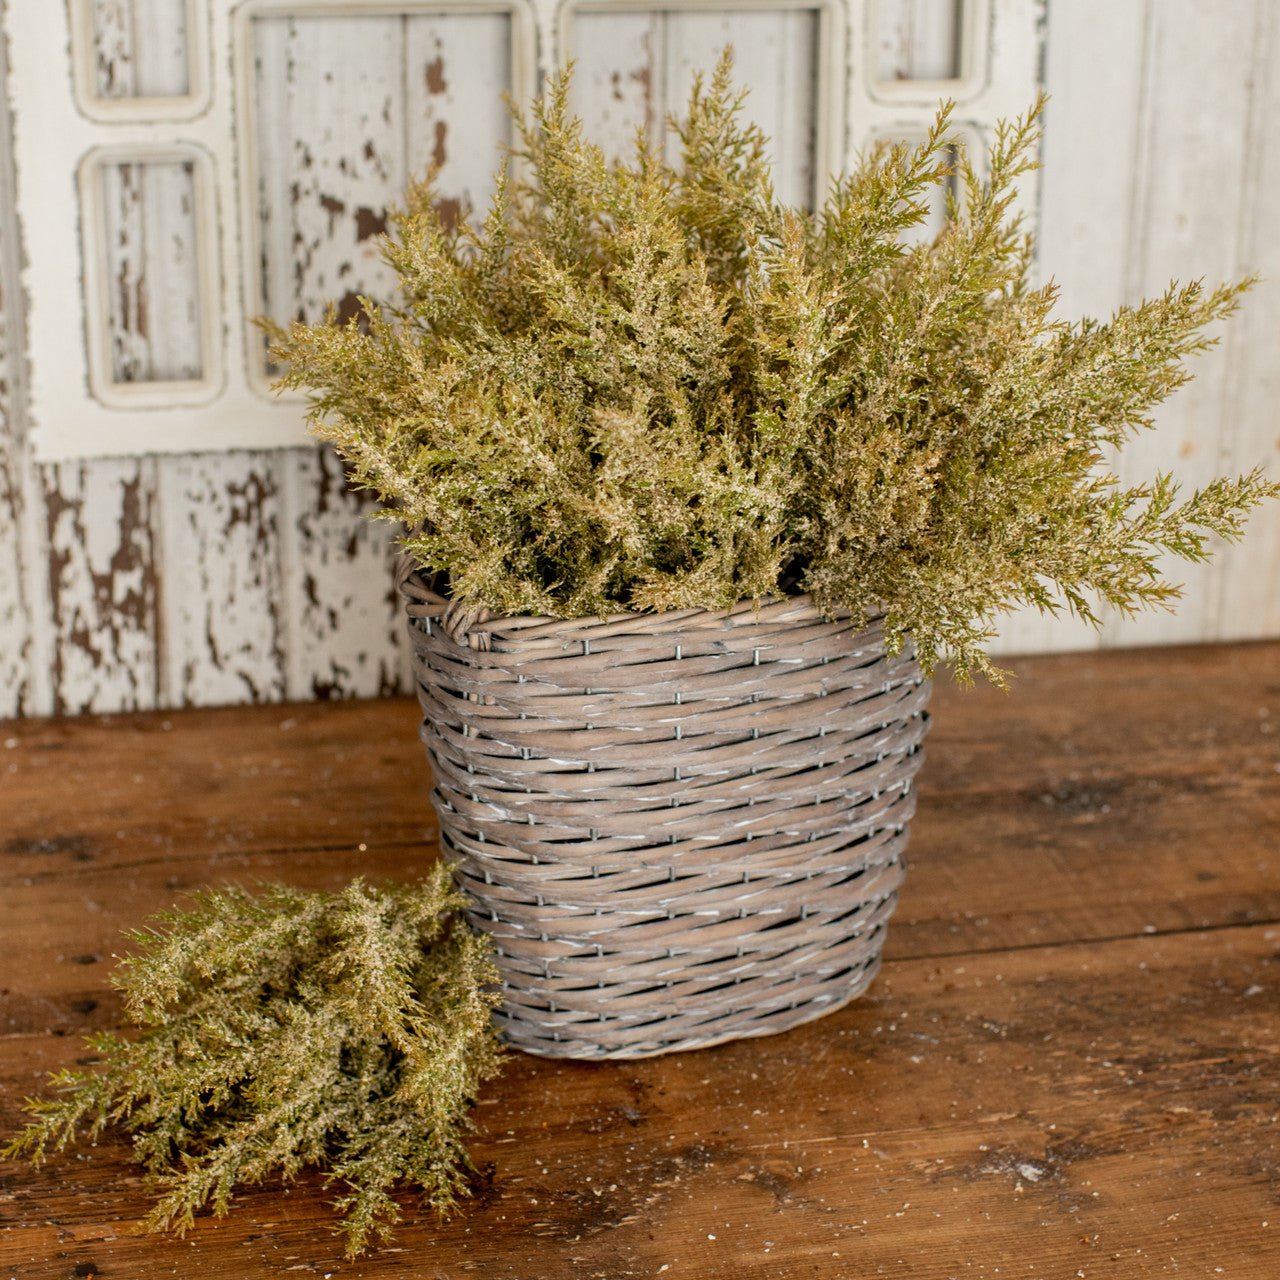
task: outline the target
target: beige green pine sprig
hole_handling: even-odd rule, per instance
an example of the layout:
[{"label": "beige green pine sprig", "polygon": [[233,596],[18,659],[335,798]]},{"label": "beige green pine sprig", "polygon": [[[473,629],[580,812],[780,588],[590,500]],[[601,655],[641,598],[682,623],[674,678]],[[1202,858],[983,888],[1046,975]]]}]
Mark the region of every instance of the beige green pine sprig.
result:
[{"label": "beige green pine sprig", "polygon": [[34,1119],[0,1154],[41,1162],[47,1153],[113,1126],[127,1131],[157,1201],[142,1225],[185,1232],[203,1206],[225,1214],[237,1189],[318,1166],[337,1192],[335,1204],[349,1257],[388,1235],[401,1215],[395,1192],[412,1192],[427,1209],[446,1210],[468,1192],[467,1115],[481,1083],[498,1072],[500,1053],[490,1016],[498,988],[489,942],[467,928],[446,868],[439,867],[419,884],[376,889],[357,880],[338,893],[309,893],[278,885],[254,894],[238,888],[199,893],[186,909],[159,915],[153,927],[129,935],[136,947],[112,975],[137,1034],[125,1038],[109,1032],[89,1037],[97,1064],[52,1076],[49,1096],[26,1103]]},{"label": "beige green pine sprig", "polygon": [[[1248,509],[1280,489],[1255,471],[1184,495],[1166,474],[1129,486],[1107,470],[1115,451],[1152,423],[1152,409],[1189,379],[1185,358],[1207,346],[1250,282],[1182,285],[1100,322],[1056,317],[1056,286],[1031,284],[1032,243],[1014,210],[1018,180],[1033,168],[1041,106],[997,128],[984,165],[967,154],[945,107],[920,146],[880,145],[832,187],[816,213],[779,205],[770,182],[767,138],[744,118],[727,54],[659,145],[640,135],[627,162],[611,165],[570,111],[567,72],[517,125],[519,142],[482,220],[442,218],[429,180],[413,187],[382,248],[399,288],[350,320],[272,330],[284,386],[310,389],[312,429],[346,458],[356,484],[376,491],[420,566],[446,575],[451,595],[477,608],[565,616],[706,606],[808,590],[825,611],[884,609],[891,646],[911,635],[926,669],[948,656],[961,674],[1000,677],[985,655],[1000,613],[1023,604],[1096,621],[1100,604],[1128,611],[1171,604],[1180,589],[1166,578],[1164,554],[1203,560],[1217,538],[1238,538]],[[909,244],[937,195],[959,190],[937,237]]]}]

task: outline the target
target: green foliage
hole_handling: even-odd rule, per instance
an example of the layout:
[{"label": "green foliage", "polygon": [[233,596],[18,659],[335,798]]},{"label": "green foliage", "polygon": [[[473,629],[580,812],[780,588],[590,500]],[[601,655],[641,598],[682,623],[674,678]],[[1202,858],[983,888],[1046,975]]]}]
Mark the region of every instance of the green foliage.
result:
[{"label": "green foliage", "polygon": [[100,1060],[92,1070],[59,1072],[52,1079],[58,1096],[26,1104],[36,1118],[2,1153],[41,1161],[48,1149],[62,1149],[84,1128],[93,1137],[109,1125],[121,1125],[133,1134],[134,1153],[160,1197],[144,1225],[185,1231],[202,1205],[226,1213],[234,1188],[318,1164],[342,1190],[336,1202],[349,1257],[387,1234],[400,1215],[392,1193],[398,1185],[415,1186],[426,1206],[444,1211],[467,1190],[468,1160],[463,1138],[476,1086],[498,1069],[499,1054],[490,1021],[497,978],[486,944],[456,915],[463,903],[442,866],[419,885],[374,890],[357,880],[339,893],[308,893],[273,885],[256,896],[236,888],[196,895],[191,908],[158,916],[159,927],[129,934],[139,950],[124,960],[113,978],[140,1033],[134,1040],[103,1032],[89,1039]]},{"label": "green foliage", "polygon": [[[891,645],[911,634],[926,668],[949,655],[960,673],[998,676],[983,652],[999,612],[1023,604],[1095,618],[1098,600],[1126,611],[1169,603],[1179,591],[1162,577],[1161,553],[1204,559],[1212,536],[1238,538],[1247,509],[1280,489],[1255,473],[1181,497],[1168,476],[1128,488],[1103,469],[1104,454],[1151,424],[1151,409],[1188,379],[1185,358],[1213,342],[1207,329],[1233,311],[1248,281],[1208,290],[1188,284],[1100,322],[1053,319],[1054,286],[1031,287],[1032,246],[1013,211],[1018,179],[1032,168],[1040,108],[999,127],[981,168],[948,133],[949,107],[920,146],[877,146],[814,214],[778,205],[769,182],[765,137],[744,121],[727,54],[709,81],[696,81],[686,118],[672,122],[674,165],[640,136],[630,162],[611,166],[569,112],[567,75],[518,124],[521,143],[484,220],[448,225],[435,211],[430,181],[414,187],[383,248],[401,286],[393,304],[364,300],[361,318],[272,330],[284,386],[311,388],[313,429],[347,458],[355,483],[375,490],[410,530],[405,547],[467,606],[565,616],[706,606],[807,589],[825,611],[884,612]],[[941,183],[961,191],[936,239],[909,244]]]}]

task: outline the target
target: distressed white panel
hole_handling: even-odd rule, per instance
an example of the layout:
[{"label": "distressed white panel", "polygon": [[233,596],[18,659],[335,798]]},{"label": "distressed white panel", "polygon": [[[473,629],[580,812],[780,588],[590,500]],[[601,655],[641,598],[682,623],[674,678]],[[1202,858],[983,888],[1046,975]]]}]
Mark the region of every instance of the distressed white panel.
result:
[{"label": "distressed white panel", "polygon": [[890,84],[900,81],[946,81],[959,79],[963,73],[962,56],[962,35],[965,0],[868,0],[877,9],[874,15],[876,35],[875,59],[878,80]]},{"label": "distressed white panel", "polygon": [[318,319],[329,300],[336,300],[343,319],[358,312],[358,295],[386,297],[394,277],[378,256],[376,236],[385,229],[388,208],[400,200],[408,179],[436,166],[441,207],[455,214],[487,205],[502,143],[509,139],[509,124],[502,97],[510,82],[510,19],[502,13],[452,14],[430,16],[265,15],[252,21],[253,78],[252,117],[256,144],[258,269],[252,291],[256,306],[282,323],[294,318]]},{"label": "distressed white panel", "polygon": [[403,610],[394,586],[394,538],[400,526],[364,518],[374,504],[367,494],[351,491],[340,459],[328,448],[296,451],[282,456],[284,484],[293,535],[286,575],[283,607],[292,624],[287,688],[289,698],[374,697],[411,687],[401,679],[402,650],[406,648]]},{"label": "distressed white panel", "polygon": [[273,454],[234,452],[225,454],[169,458],[158,460],[165,571],[163,630],[166,674],[165,702],[174,705],[269,701],[284,697],[288,621],[283,612],[282,538],[292,537],[282,524],[278,458]]},{"label": "distressed white panel", "polygon": [[356,293],[385,296],[392,279],[377,258],[369,235],[385,226],[385,207],[402,193],[406,176],[404,160],[405,110],[402,19],[386,16],[356,18],[271,16],[253,22],[255,100],[253,118],[257,149],[260,251],[257,257],[264,267],[262,287],[254,293],[255,304],[281,323],[293,318],[318,319],[328,299],[340,299],[343,318],[357,311]]},{"label": "distressed white panel", "polygon": [[[11,346],[11,318],[7,293],[12,276],[13,262],[0,262],[0,717],[18,714],[29,706],[31,697],[30,677],[32,609],[23,572],[28,560],[23,543],[23,521],[28,503],[35,497],[23,486],[24,472],[15,402],[17,364]],[[0,177],[0,198],[6,185]]]},{"label": "distressed white panel", "polygon": [[[1141,143],[1135,175],[1139,194],[1130,228],[1127,287],[1131,299],[1163,291],[1171,279],[1205,278],[1210,283],[1232,277],[1239,268],[1242,184],[1248,163],[1244,148],[1250,102],[1247,75],[1255,27],[1252,4],[1207,7],[1192,0],[1162,0],[1147,5],[1147,41]],[[1190,489],[1218,475],[1224,440],[1223,408],[1228,391],[1228,349],[1223,346],[1193,359],[1194,381],[1158,410],[1156,431],[1142,435],[1126,447],[1119,466],[1120,478],[1130,483],[1146,480],[1158,470],[1169,470]],[[1103,645],[1191,642],[1211,634],[1213,614],[1212,566],[1190,564],[1170,557],[1165,561],[1169,577],[1187,587],[1176,613],[1156,612],[1107,621]]]},{"label": "distressed white panel", "polygon": [[[749,89],[745,112],[770,139],[776,194],[786,204],[813,207],[818,185],[837,164],[828,150],[841,131],[842,111],[828,86],[832,84],[821,34],[832,16],[816,7],[668,9],[619,7],[585,7],[566,18],[566,54],[576,60],[575,109],[582,115],[588,135],[613,155],[628,153],[637,128],[644,127],[655,139],[666,115],[684,111],[695,71],[710,71],[726,45],[734,46],[736,81]],[[675,144],[668,138],[669,159],[674,159]]]},{"label": "distressed white panel", "polygon": [[139,98],[178,98],[191,93],[191,61],[188,40],[188,28],[193,6],[188,0],[72,0],[77,4],[87,4],[93,37],[90,55],[94,71],[94,95],[104,99]]},{"label": "distressed white panel", "polygon": [[445,217],[471,212],[482,215],[492,198],[495,172],[511,136],[510,116],[503,96],[513,81],[511,18],[504,14],[479,13],[438,17],[419,16],[406,20],[404,75],[406,95],[405,162],[409,176],[421,175],[429,164],[438,168],[436,181],[440,208]]},{"label": "distressed white panel", "polygon": [[60,464],[41,468],[52,629],[52,711],[69,713],[153,707],[157,702],[159,684],[157,550],[155,544],[155,470],[152,461],[120,460]]},{"label": "distressed white panel", "polygon": [[104,337],[110,352],[110,377],[114,383],[192,381],[201,379],[205,365],[202,353],[201,286],[196,243],[195,186],[193,166],[190,161],[103,163],[94,177],[101,183],[102,205],[101,226],[95,229],[106,266],[106,315],[92,320],[107,327]]},{"label": "distressed white panel", "polygon": [[[1251,111],[1247,120],[1239,269],[1258,273],[1262,278],[1232,323],[1228,360],[1227,395],[1223,408],[1225,435],[1220,467],[1241,472],[1261,464],[1272,479],[1280,479],[1280,242],[1274,228],[1280,201],[1280,67],[1280,16],[1274,4],[1259,2],[1248,82],[1252,89]],[[1244,542],[1224,549],[1214,581],[1216,592],[1212,638],[1239,639],[1280,636],[1280,502],[1271,502],[1253,516]]]}]

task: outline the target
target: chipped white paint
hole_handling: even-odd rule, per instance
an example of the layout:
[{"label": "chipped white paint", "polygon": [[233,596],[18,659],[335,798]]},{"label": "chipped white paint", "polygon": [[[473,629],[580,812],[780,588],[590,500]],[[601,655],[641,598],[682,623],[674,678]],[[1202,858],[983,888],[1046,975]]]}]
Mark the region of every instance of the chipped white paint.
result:
[{"label": "chipped white paint", "polygon": [[[27,343],[31,442],[39,459],[295,445],[306,440],[298,404],[271,397],[259,383],[261,346],[251,326],[241,283],[251,278],[257,195],[251,175],[257,163],[250,130],[238,134],[246,150],[236,156],[234,121],[251,118],[253,93],[253,27],[270,15],[359,25],[380,15],[429,14],[463,23],[485,13],[503,14],[511,47],[490,58],[495,67],[509,66],[509,81],[476,84],[476,97],[499,101],[503,90],[524,98],[533,90],[533,29],[521,0],[402,0],[398,3],[340,3],[330,0],[204,0],[202,7],[211,51],[208,108],[189,118],[160,99],[101,99],[102,103],[131,103],[130,112],[91,116],[76,106],[67,47],[93,38],[83,21],[72,23],[63,4],[8,4],[4,13],[12,57],[10,89],[14,110],[18,210],[26,233]],[[87,346],[69,337],[93,329],[105,318],[100,306],[86,310],[80,255],[76,253],[78,215],[74,176],[78,160],[93,147],[128,148],[138,159],[170,157],[175,150],[208,155],[217,213],[199,225],[207,205],[197,201],[197,241],[211,246],[216,230],[221,271],[202,307],[208,329],[226,343],[225,371],[212,394],[194,402],[150,402],[145,413],[91,394]],[[343,46],[343,55],[360,59],[360,38]],[[88,347],[99,350],[110,344],[94,338]],[[219,355],[207,350],[206,367]]]},{"label": "chipped white paint", "polygon": [[350,490],[341,462],[331,451],[298,451],[283,470],[286,505],[294,537],[290,540],[282,612],[293,624],[288,654],[287,685],[290,698],[372,697],[411,687],[402,677],[402,662],[407,660],[403,614],[393,581],[395,525],[364,519],[373,504],[366,495]]},{"label": "chipped white paint", "polygon": [[[503,13],[341,16],[263,14],[250,21],[248,41],[253,72],[241,166],[252,202],[245,291],[256,309],[282,323],[294,318],[318,319],[332,299],[344,318],[359,311],[358,296],[386,297],[393,277],[377,253],[377,236],[385,229],[388,209],[401,200],[407,182],[434,167],[440,207],[453,214],[485,207],[509,129],[501,92],[506,82],[511,19]],[[265,395],[269,380],[261,341],[251,355],[250,377]],[[488,88],[463,102],[459,91],[487,84]]]},{"label": "chipped white paint", "polygon": [[233,453],[167,459],[160,478],[163,550],[167,567],[163,625],[167,662],[166,703],[209,704],[279,700],[286,695],[285,659],[289,621],[283,613],[284,588],[280,550],[282,533],[279,463],[290,455]]},{"label": "chipped white paint", "polygon": [[67,0],[73,92],[80,112],[91,118],[111,122],[133,119],[186,118],[204,111],[209,101],[207,26],[203,0]]},{"label": "chipped white paint", "polygon": [[155,705],[160,681],[158,631],[158,552],[154,534],[155,463],[113,458],[94,463],[72,462],[43,467],[41,473],[48,553],[48,585],[54,631],[53,667],[54,710],[61,712],[107,711],[123,707]]},{"label": "chipped white paint", "polygon": [[[252,420],[229,422],[230,405],[251,403],[253,361],[262,357],[239,317],[270,305],[311,312],[323,297],[343,295],[336,283],[372,269],[360,253],[365,229],[445,124],[443,198],[482,203],[504,119],[497,104],[536,28],[544,70],[573,45],[592,129],[612,147],[648,115],[679,104],[689,64],[711,61],[731,10],[731,35],[768,131],[790,139],[780,149],[788,191],[804,190],[809,112],[822,119],[822,93],[802,73],[810,56],[838,87],[845,120],[827,144],[843,164],[875,134],[917,131],[930,117],[938,93],[959,97],[963,126],[982,134],[994,118],[1023,109],[1034,91],[1041,34],[1047,34],[1046,84],[1051,92],[1040,212],[1041,270],[1063,281],[1062,314],[1102,313],[1164,283],[1163,274],[1266,275],[1219,351],[1200,360],[1213,388],[1187,405],[1185,391],[1164,412],[1140,469],[1175,466],[1193,481],[1212,470],[1266,463],[1280,474],[1275,333],[1280,331],[1280,243],[1270,234],[1271,210],[1280,201],[1280,142],[1268,123],[1280,109],[1280,23],[1270,5],[1240,0],[1225,20],[1216,7],[1153,0],[1054,0],[1045,33],[1038,5],[1024,0],[851,0],[834,8],[848,42],[811,35],[815,5],[664,3],[655,12],[621,2],[560,7],[540,0],[512,19],[503,4],[261,4],[244,9],[258,24],[256,39],[289,28],[316,39],[327,23],[399,23],[405,38],[392,51],[376,34],[311,48],[295,85],[248,68],[239,109],[262,112],[254,143],[270,166],[263,186],[236,193],[210,74],[229,86],[232,0],[70,0],[81,102],[76,131],[64,139],[68,160],[51,165],[51,134],[37,128],[28,154],[38,154],[50,203],[27,218],[28,250],[34,240],[74,260],[77,239],[55,236],[46,210],[74,211],[75,164],[88,146],[204,146],[211,168],[223,249],[242,244],[237,198],[249,200],[247,224],[270,246],[265,272],[254,281],[225,254],[217,282],[224,352],[243,401],[229,400],[202,442],[211,452],[50,465],[34,462],[28,440],[21,359],[0,347],[0,714],[377,693],[405,686],[401,627],[390,595],[390,525],[362,523],[336,458],[313,448],[268,449],[269,433],[255,434],[256,451],[227,451]],[[1248,541],[1191,585],[1189,624],[1108,624],[1107,642],[1280,634],[1280,508],[1255,517]],[[385,54],[401,69],[404,90],[365,130],[334,111],[322,75],[327,69],[360,90],[396,77],[375,65]],[[123,311],[115,325],[128,339],[109,367],[151,378],[190,369],[189,354],[137,346],[138,330]],[[1096,635],[1036,617],[1012,619],[1003,632],[1004,651],[1098,643]],[[77,329],[78,268],[37,289],[28,274],[34,312],[57,324],[62,344]],[[22,318],[10,200],[0,198],[1,338]],[[33,76],[67,101],[73,96],[63,46],[16,75],[19,115],[35,119],[28,104]],[[7,24],[57,23],[66,6],[4,0]],[[141,442],[163,415],[123,410],[112,420]],[[131,229],[130,272],[163,255]],[[296,216],[279,195],[287,178],[307,187],[309,205]],[[304,141],[320,154],[324,181],[294,163]],[[345,204],[331,230],[321,194]],[[386,160],[382,187],[364,151]],[[20,195],[30,198],[30,165],[19,173]],[[292,237],[308,246],[296,274]]]}]

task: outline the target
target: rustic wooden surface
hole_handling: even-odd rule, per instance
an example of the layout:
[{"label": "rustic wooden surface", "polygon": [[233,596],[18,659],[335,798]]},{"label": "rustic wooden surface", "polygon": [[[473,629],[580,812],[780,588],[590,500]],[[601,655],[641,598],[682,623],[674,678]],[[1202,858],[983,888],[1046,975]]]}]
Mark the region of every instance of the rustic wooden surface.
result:
[{"label": "rustic wooden surface", "polygon": [[[474,1154],[486,1172],[475,1203],[447,1223],[409,1213],[392,1249],[352,1265],[341,1260],[318,1179],[249,1191],[227,1219],[202,1218],[185,1241],[129,1234],[145,1203],[124,1142],[113,1138],[32,1171],[7,1165],[0,1176],[0,1278],[212,1276],[492,1277],[496,1280],[775,1277],[1217,1277],[1275,1280],[1280,1260],[1280,644],[1024,659],[1015,694],[939,688],[904,898],[890,929],[887,965],[867,998],[819,1023],[779,1037],[635,1064],[556,1064],[516,1056],[480,1104]],[[398,700],[0,724],[0,1127],[9,1130],[45,1070],[75,1062],[82,1032],[118,1022],[106,976],[119,931],[199,884],[271,878],[333,888],[353,874],[406,877],[430,855],[431,829],[412,703]]]}]

